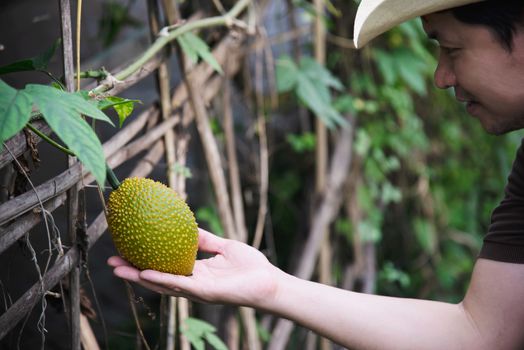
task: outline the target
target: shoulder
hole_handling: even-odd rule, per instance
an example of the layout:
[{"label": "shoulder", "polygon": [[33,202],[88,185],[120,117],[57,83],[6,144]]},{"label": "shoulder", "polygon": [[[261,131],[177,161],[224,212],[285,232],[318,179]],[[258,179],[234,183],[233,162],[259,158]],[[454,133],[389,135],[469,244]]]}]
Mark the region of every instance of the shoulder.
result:
[{"label": "shoulder", "polygon": [[489,259],[512,263],[519,263],[524,264],[524,139],[519,147],[511,172],[508,177],[504,198],[496,209],[492,213],[491,221],[480,255],[481,258]]}]

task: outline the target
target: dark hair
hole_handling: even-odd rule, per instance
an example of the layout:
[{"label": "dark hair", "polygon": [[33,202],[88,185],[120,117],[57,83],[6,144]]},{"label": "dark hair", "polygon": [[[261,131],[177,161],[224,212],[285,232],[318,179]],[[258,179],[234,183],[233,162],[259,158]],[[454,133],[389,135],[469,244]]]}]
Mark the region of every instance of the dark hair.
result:
[{"label": "dark hair", "polygon": [[464,23],[475,25],[482,25],[488,27],[492,32],[499,43],[508,51],[512,50],[513,37],[518,26],[524,26],[524,0],[488,0],[455,8],[451,10],[455,18]]}]

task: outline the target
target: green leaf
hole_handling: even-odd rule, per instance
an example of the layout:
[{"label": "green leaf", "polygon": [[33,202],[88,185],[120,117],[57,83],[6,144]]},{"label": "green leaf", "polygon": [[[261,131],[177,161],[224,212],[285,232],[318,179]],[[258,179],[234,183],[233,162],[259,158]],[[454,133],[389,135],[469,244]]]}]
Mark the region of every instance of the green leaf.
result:
[{"label": "green leaf", "polygon": [[300,61],[300,69],[302,73],[310,77],[310,79],[317,82],[324,86],[333,88],[337,90],[343,90],[343,86],[341,82],[335,77],[331,73],[326,67],[320,64],[315,60],[311,57],[305,55]]},{"label": "green leaf", "polygon": [[28,122],[31,116],[32,102],[30,96],[22,90],[23,91],[17,90],[0,80],[0,149],[2,143],[20,131]]},{"label": "green leaf", "polygon": [[426,63],[418,58],[411,50],[405,49],[400,49],[393,55],[398,66],[398,73],[406,83],[410,86],[413,91],[422,96],[426,95],[426,82],[425,78],[427,75],[428,67]]},{"label": "green leaf", "polygon": [[257,323],[257,332],[262,342],[267,343],[271,339],[271,335],[269,331],[258,322]]},{"label": "green leaf", "polygon": [[25,59],[0,67],[0,75],[9,73],[27,71],[32,71],[36,70],[34,66],[33,61],[30,59]]},{"label": "green leaf", "polygon": [[299,135],[292,134],[288,134],[286,138],[287,141],[297,153],[302,153],[307,151],[311,151],[315,149],[316,141],[315,133],[307,132],[306,133]]},{"label": "green leaf", "polygon": [[290,57],[285,56],[279,59],[276,64],[276,74],[277,90],[280,92],[285,92],[289,91],[293,89],[297,83],[299,72],[298,68],[295,64]]},{"label": "green leaf", "polygon": [[385,205],[391,203],[396,203],[400,202],[402,198],[402,194],[400,190],[396,187],[395,187],[388,181],[383,184],[382,189],[381,198],[381,202],[385,204]]},{"label": "green leaf", "polygon": [[379,70],[384,80],[387,85],[392,85],[396,82],[398,75],[398,71],[393,59],[392,60],[391,54],[385,52],[381,50],[374,50],[373,53]]},{"label": "green leaf", "polygon": [[434,225],[425,219],[417,218],[414,222],[414,226],[417,239],[419,243],[423,249],[426,253],[431,254],[435,252],[437,248],[437,240],[436,233]]},{"label": "green leaf", "polygon": [[177,38],[177,40],[181,47],[183,51],[191,62],[194,63],[198,62],[198,54],[194,48],[192,46],[189,40],[186,36],[187,35],[182,35]]},{"label": "green leaf", "polygon": [[221,224],[218,214],[214,207],[207,206],[201,207],[197,209],[195,213],[197,220],[201,222],[203,221],[207,222],[211,231],[216,234],[220,236],[224,236],[224,231]]},{"label": "green leaf", "polygon": [[[52,129],[56,134],[78,158],[84,165],[95,177],[100,186],[105,185],[106,171],[106,166],[102,146],[97,136],[86,121],[81,116],[79,110],[83,110],[86,108],[80,108],[76,105],[90,104],[77,95],[67,93],[48,87],[40,85],[28,85],[25,90],[33,99],[45,119]],[[95,106],[90,106],[97,110]]]},{"label": "green leaf", "polygon": [[25,59],[0,67],[0,75],[9,73],[25,71],[47,70],[50,59],[53,57],[55,52],[61,41],[59,38],[50,48],[43,53],[39,55],[29,59]]},{"label": "green leaf", "polygon": [[114,108],[119,117],[119,127],[121,127],[127,118],[134,110],[135,103],[141,103],[141,100],[132,100],[119,97],[115,96],[110,96],[99,102],[99,108],[103,110],[110,107]]},{"label": "green leaf", "polygon": [[182,49],[192,62],[196,63],[199,57],[209,64],[213,69],[221,74],[223,74],[222,68],[211,52],[209,47],[206,42],[196,35],[190,32],[188,32],[176,38]]},{"label": "green leaf", "polygon": [[341,89],[343,86],[337,79],[332,76],[330,72],[311,58],[306,58],[302,59],[299,67],[288,57],[283,57],[277,61],[277,89],[281,92],[288,91],[294,89],[300,101],[316,114],[324,123],[327,127],[332,128],[337,124],[345,126],[347,122],[333,106],[331,99],[330,87]]},{"label": "green leaf", "polygon": [[184,322],[182,326],[181,324],[180,330],[197,350],[201,349],[204,350],[205,344],[204,339],[214,348],[218,350],[227,350],[227,346],[214,334],[216,332],[216,328],[212,325],[207,322],[195,318],[189,317]]},{"label": "green leaf", "polygon": [[134,109],[135,103],[141,103],[141,100],[136,100],[127,99],[115,96],[109,96],[105,97],[97,102],[91,97],[89,91],[81,90],[75,93],[80,95],[83,99],[95,105],[100,110],[104,110],[109,108],[113,108],[116,112],[119,117],[119,127],[121,127],[129,115],[131,114]]},{"label": "green leaf", "polygon": [[340,112],[343,113],[347,113],[356,114],[358,108],[358,111],[359,110],[363,109],[363,105],[361,109],[359,107],[365,103],[360,99],[356,99],[352,96],[348,94],[341,96],[335,100],[333,104],[335,109]]},{"label": "green leaf", "polygon": [[358,224],[358,232],[360,233],[362,241],[365,242],[371,242],[375,243],[380,241],[382,237],[382,233],[380,227],[369,221],[363,221]]},{"label": "green leaf", "polygon": [[77,93],[71,93],[54,88],[49,86],[36,84],[30,84],[26,86],[25,90],[32,95],[35,100],[37,96],[41,101],[45,100],[45,101],[56,104],[58,109],[65,111],[72,112],[85,115],[95,119],[107,122],[114,126],[113,122],[109,118],[109,117],[99,110],[94,103],[87,101]]},{"label": "green leaf", "polygon": [[354,144],[354,148],[356,153],[357,154],[362,157],[363,157],[367,154],[371,147],[372,142],[371,139],[370,135],[364,130],[360,128],[359,128],[356,133]]},{"label": "green leaf", "polygon": [[60,46],[61,42],[61,39],[57,39],[50,48],[41,54],[37,56],[32,59],[33,64],[36,70],[47,70],[50,61],[54,55],[56,51],[56,49]]},{"label": "green leaf", "polygon": [[181,175],[186,178],[190,178],[192,177],[192,173],[190,168],[178,162],[175,162],[172,167],[171,170],[175,173]]},{"label": "green leaf", "polygon": [[298,82],[296,92],[301,101],[309,108],[323,121],[328,128],[333,128],[335,124],[344,125],[346,120],[326,101],[325,88],[323,85],[317,85],[306,77],[302,75],[298,75]]},{"label": "green leaf", "polygon": [[215,349],[218,350],[228,350],[228,348],[223,342],[220,338],[213,333],[207,333],[205,336],[206,341]]},{"label": "green leaf", "polygon": [[205,350],[205,343],[203,339],[201,338],[190,337],[192,338],[187,337],[193,347],[197,350]]},{"label": "green leaf", "polygon": [[387,261],[384,265],[382,269],[379,273],[379,277],[385,280],[390,283],[398,282],[404,289],[410,286],[411,280],[409,275],[403,271],[395,267],[391,261]]},{"label": "green leaf", "polygon": [[185,325],[190,329],[197,332],[199,334],[204,334],[210,332],[214,332],[217,330],[214,326],[207,322],[196,318],[188,317],[185,322]]}]

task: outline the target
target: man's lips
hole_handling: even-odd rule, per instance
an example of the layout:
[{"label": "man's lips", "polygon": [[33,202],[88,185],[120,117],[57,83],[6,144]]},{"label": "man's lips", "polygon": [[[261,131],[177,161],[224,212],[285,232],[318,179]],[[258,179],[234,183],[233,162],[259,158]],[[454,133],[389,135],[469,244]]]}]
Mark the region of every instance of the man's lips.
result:
[{"label": "man's lips", "polygon": [[468,96],[456,95],[456,100],[461,103],[465,104],[466,110],[470,115],[475,116],[478,108],[476,107],[480,104],[479,103]]},{"label": "man's lips", "polygon": [[469,103],[478,103],[472,99],[468,98],[460,97],[461,96],[456,96],[457,101],[459,101],[459,102],[468,104]]},{"label": "man's lips", "polygon": [[457,96],[456,98],[458,102],[463,103],[465,104],[466,108],[468,108],[476,105],[479,103],[476,101],[471,99],[459,97]]}]

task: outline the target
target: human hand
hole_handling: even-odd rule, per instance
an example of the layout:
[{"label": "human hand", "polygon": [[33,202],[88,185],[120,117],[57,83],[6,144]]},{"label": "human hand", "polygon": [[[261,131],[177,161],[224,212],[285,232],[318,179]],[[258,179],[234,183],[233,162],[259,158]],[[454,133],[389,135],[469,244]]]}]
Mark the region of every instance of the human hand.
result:
[{"label": "human hand", "polygon": [[197,301],[243,305],[256,307],[273,298],[276,292],[278,276],[284,273],[271,264],[261,252],[250,246],[237,241],[221,238],[204,230],[199,229],[199,250],[216,255],[210,258],[197,260],[191,276],[182,276],[151,270],[140,271],[119,256],[109,257],[108,264],[113,267],[115,275],[126,280],[134,282],[159,293],[175,296],[180,296]]}]

